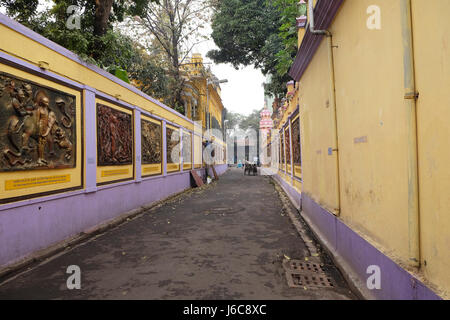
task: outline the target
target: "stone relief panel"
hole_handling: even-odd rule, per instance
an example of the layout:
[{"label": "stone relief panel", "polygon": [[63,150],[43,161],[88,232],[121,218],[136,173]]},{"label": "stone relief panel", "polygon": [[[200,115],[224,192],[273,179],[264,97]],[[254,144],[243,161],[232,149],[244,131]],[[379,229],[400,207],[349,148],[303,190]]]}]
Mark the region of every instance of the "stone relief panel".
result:
[{"label": "stone relief panel", "polygon": [[166,127],[166,133],[167,155],[167,163],[178,163],[180,162],[179,155],[180,157],[180,152],[179,139],[180,141],[179,131]]},{"label": "stone relief panel", "polygon": [[281,164],[284,165],[285,163],[285,148],[284,137],[283,139],[284,135],[285,134],[280,134],[280,147],[281,145],[280,151],[281,155],[280,160],[281,158]]},{"label": "stone relief panel", "polygon": [[157,164],[162,163],[162,157],[161,153],[162,149],[162,139],[161,125],[153,122],[141,119],[141,140],[142,164]]},{"label": "stone relief panel", "polygon": [[191,163],[192,161],[192,138],[190,134],[183,133],[183,161],[186,163]]},{"label": "stone relief panel", "polygon": [[0,72],[0,149],[1,153],[0,160],[0,171],[9,171],[41,169],[72,168],[76,166],[76,97],[66,93],[39,85],[33,82],[15,77],[6,73]]},{"label": "stone relief panel", "polygon": [[294,165],[299,165],[301,164],[301,160],[300,139],[300,133],[299,118],[296,119],[296,120],[292,122],[292,128],[291,126],[292,132],[292,143],[293,157],[293,161]]},{"label": "stone relief panel", "polygon": [[133,144],[132,123],[132,119],[131,115],[112,108],[98,103],[97,106],[97,148],[98,166],[114,165],[121,165],[132,164]]}]

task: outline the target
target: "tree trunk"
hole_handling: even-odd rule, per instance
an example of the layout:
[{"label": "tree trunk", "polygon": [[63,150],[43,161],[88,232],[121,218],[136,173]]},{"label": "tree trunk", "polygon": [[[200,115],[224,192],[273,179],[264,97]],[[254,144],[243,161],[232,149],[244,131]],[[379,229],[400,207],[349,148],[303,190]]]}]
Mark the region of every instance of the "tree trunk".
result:
[{"label": "tree trunk", "polygon": [[96,7],[95,10],[94,33],[95,36],[102,36],[106,33],[108,25],[108,22],[111,11],[113,0],[95,0]]},{"label": "tree trunk", "polygon": [[96,61],[99,59],[103,50],[102,47],[103,47],[102,43],[99,38],[106,34],[108,26],[109,17],[110,17],[113,0],[95,0],[95,9],[94,32],[94,46],[92,49],[93,57]]}]

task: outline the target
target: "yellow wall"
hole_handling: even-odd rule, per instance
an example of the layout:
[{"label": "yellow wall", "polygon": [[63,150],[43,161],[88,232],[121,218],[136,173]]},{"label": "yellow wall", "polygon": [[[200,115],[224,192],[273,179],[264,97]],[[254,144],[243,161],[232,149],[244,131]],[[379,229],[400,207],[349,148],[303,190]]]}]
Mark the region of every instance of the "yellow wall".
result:
[{"label": "yellow wall", "polygon": [[341,215],[343,220],[362,231],[404,262],[408,260],[408,239],[407,192],[408,180],[406,168],[407,155],[406,118],[403,95],[403,54],[400,18],[400,1],[391,1],[387,0],[378,2],[382,12],[382,30],[369,30],[366,26],[367,15],[360,15],[373,3],[369,0],[352,0],[345,2],[331,29],[334,43],[340,47],[334,50],[337,113],[340,155]]},{"label": "yellow wall", "polygon": [[[333,43],[339,47],[334,49],[340,172],[341,210],[341,218],[348,224],[363,232],[406,261],[408,256],[407,225],[407,181],[406,170],[402,170],[405,164],[406,142],[404,118],[405,114],[399,106],[403,105],[402,47],[400,27],[398,20],[400,13],[399,1],[380,1],[384,15],[382,31],[369,31],[366,27],[366,15],[361,15],[372,2],[363,0],[347,0],[343,5],[330,30],[333,35]],[[304,130],[303,176],[304,182],[303,190],[322,206],[331,211],[338,205],[334,196],[337,187],[334,156],[328,155],[328,148],[333,146],[332,113],[327,43],[324,39],[300,82],[300,97],[301,123]],[[387,74],[392,82],[386,80]]]},{"label": "yellow wall", "polygon": [[[27,80],[32,81],[40,85],[55,89],[75,96],[76,100],[76,167],[74,168],[48,170],[50,169],[4,172],[0,172],[0,200],[5,199],[19,197],[38,193],[42,193],[71,188],[82,187],[82,165],[83,161],[82,154],[82,97],[81,92],[72,89],[8,66],[0,64],[0,71]],[[29,186],[27,187],[19,186],[25,183]],[[39,183],[32,183],[40,179]],[[22,179],[30,179],[25,181]]]}]

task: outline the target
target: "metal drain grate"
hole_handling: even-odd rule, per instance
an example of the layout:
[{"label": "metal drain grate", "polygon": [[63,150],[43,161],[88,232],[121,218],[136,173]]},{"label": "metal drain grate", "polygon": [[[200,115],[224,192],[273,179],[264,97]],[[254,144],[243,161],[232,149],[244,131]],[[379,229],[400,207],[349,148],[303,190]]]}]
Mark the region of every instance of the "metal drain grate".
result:
[{"label": "metal drain grate", "polygon": [[286,271],[287,280],[289,287],[305,287],[309,288],[313,287],[320,288],[334,288],[335,284],[333,280],[329,277],[324,274],[308,274],[304,273],[290,272]]},{"label": "metal drain grate", "polygon": [[320,263],[316,263],[312,262],[297,260],[285,260],[283,264],[286,271],[293,272],[307,272],[324,273],[325,271],[323,267]]},{"label": "metal drain grate", "polygon": [[293,288],[297,287],[312,288],[332,288],[336,287],[334,280],[330,277],[326,275],[325,270],[322,263],[316,262],[297,260],[293,260],[283,259],[283,267],[285,270],[286,277],[288,285]]}]

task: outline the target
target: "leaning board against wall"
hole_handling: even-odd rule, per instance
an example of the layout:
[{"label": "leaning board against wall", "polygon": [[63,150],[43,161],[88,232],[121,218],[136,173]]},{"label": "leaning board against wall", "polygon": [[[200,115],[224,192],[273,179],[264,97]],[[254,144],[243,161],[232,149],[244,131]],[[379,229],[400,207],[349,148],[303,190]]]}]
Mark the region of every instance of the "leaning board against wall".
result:
[{"label": "leaning board against wall", "polygon": [[142,173],[142,177],[154,175],[158,175],[162,173],[162,128],[161,121],[145,116],[141,116],[141,145]]},{"label": "leaning board against wall", "polygon": [[133,167],[133,151],[134,147],[133,128],[133,115],[132,111],[109,102],[97,99],[96,102],[96,123],[97,145],[97,184],[101,185],[109,183],[133,179],[134,170]]},{"label": "leaning board against wall", "polygon": [[83,188],[82,174],[83,170],[82,147],[82,96],[81,92],[0,63],[0,203],[10,202],[71,190]]}]

